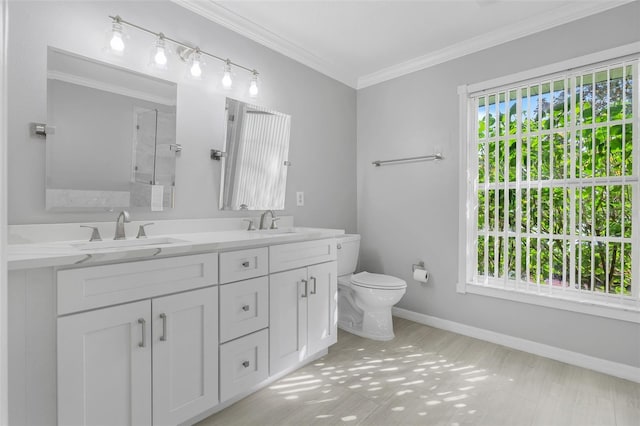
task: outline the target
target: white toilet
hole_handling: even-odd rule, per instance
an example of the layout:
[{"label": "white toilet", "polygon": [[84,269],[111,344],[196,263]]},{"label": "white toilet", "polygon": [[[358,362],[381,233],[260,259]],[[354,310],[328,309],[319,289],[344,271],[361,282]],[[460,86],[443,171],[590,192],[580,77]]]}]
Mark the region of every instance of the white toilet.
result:
[{"label": "white toilet", "polygon": [[407,284],[404,280],[391,276],[366,272],[352,274],[356,269],[359,252],[360,240],[360,235],[354,234],[348,234],[337,239],[338,297],[338,327],[348,332],[367,338],[384,341],[394,339],[391,309],[402,297],[406,291]]}]

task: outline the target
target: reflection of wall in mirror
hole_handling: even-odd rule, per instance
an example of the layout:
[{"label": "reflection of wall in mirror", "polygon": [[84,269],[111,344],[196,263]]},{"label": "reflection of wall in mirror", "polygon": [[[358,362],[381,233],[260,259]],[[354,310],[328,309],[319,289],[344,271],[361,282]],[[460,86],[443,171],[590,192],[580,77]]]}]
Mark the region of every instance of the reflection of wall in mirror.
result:
[{"label": "reflection of wall in mirror", "polygon": [[50,144],[47,175],[49,188],[96,190],[127,190],[131,165],[131,131],[133,124],[131,113],[131,98],[126,98],[115,94],[57,80],[48,80],[48,124],[55,126],[55,133],[47,137],[47,144]]},{"label": "reflection of wall in mirror", "polygon": [[[137,157],[135,142],[135,118],[134,110],[160,110],[166,118],[164,122],[172,123],[173,129],[165,139],[175,140],[175,106],[168,106],[61,81],[50,79],[48,83],[48,122],[57,129],[47,141],[52,146],[48,153],[48,188],[107,190],[129,190],[133,160],[132,154]],[[154,118],[150,128],[150,139],[155,140],[156,123]],[[153,169],[145,169],[151,174]],[[172,128],[166,124],[165,129]]]}]

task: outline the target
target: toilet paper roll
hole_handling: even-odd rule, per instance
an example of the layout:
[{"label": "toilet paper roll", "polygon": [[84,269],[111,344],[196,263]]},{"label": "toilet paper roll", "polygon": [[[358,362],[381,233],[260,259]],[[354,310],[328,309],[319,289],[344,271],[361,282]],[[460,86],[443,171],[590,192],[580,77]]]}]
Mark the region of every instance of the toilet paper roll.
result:
[{"label": "toilet paper roll", "polygon": [[429,279],[429,272],[423,269],[415,269],[413,272],[413,279],[419,282],[426,283],[427,283]]}]

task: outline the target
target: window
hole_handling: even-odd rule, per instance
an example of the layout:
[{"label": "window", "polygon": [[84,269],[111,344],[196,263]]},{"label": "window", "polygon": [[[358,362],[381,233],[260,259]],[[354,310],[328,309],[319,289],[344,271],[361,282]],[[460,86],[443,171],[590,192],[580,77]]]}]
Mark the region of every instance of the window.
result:
[{"label": "window", "polygon": [[469,173],[464,191],[467,208],[464,220],[465,231],[465,265],[461,267],[464,291],[483,292],[478,288],[495,289],[561,300],[574,300],[635,311],[640,308],[640,153],[638,101],[638,55],[621,58],[575,68],[566,72],[541,74],[520,82],[484,88],[461,96],[468,137],[464,151]]}]

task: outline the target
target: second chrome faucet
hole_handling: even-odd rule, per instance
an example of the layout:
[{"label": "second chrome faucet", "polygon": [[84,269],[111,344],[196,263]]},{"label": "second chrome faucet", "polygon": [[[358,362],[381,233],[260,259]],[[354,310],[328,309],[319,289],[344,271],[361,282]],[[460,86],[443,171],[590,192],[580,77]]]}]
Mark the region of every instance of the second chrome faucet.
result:
[{"label": "second chrome faucet", "polygon": [[276,222],[281,219],[280,218],[275,216],[275,213],[271,210],[266,210],[261,216],[260,224],[259,229],[262,230],[267,229],[265,222],[266,215],[269,213],[271,214],[271,225],[269,229],[277,229],[277,224]]},{"label": "second chrome faucet", "polygon": [[119,213],[116,222],[116,226],[114,240],[121,240],[126,239],[125,229],[124,224],[130,222],[130,216],[128,211],[124,210]]}]

